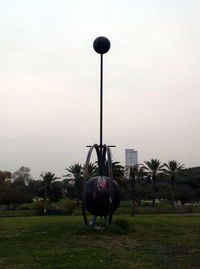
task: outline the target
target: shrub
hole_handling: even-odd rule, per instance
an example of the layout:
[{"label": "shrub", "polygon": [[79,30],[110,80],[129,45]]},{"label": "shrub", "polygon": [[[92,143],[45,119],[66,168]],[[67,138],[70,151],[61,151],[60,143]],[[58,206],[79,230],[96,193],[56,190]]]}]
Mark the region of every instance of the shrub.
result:
[{"label": "shrub", "polygon": [[74,214],[74,211],[76,207],[77,209],[77,205],[78,205],[76,201],[68,198],[64,198],[62,199],[53,206],[57,209],[58,209],[62,210],[64,215],[70,215]]},{"label": "shrub", "polygon": [[34,199],[33,200],[33,208],[37,210],[38,210],[39,214],[39,215],[43,215],[45,209],[49,209],[51,208],[51,204],[50,200],[45,200],[42,198],[36,198]]}]

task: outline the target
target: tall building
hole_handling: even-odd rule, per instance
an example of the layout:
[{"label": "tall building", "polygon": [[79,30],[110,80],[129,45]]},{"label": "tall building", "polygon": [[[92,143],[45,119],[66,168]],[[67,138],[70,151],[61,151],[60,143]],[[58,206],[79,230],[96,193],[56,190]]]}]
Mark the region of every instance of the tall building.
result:
[{"label": "tall building", "polygon": [[131,166],[137,165],[138,163],[138,151],[137,151],[133,149],[125,149],[125,158],[126,166],[130,167]]}]

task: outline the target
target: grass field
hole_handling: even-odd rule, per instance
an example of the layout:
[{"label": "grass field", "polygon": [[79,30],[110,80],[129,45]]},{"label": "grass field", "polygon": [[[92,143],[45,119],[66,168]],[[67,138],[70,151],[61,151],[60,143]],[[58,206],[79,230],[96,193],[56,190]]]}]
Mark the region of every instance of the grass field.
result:
[{"label": "grass field", "polygon": [[37,216],[29,217],[12,217],[0,218],[0,268],[10,269],[49,268],[55,269],[64,268],[68,269],[79,268],[103,269],[108,268],[132,269],[159,268],[181,269],[200,268],[200,217],[191,216],[187,217],[183,216],[164,217],[156,216],[141,216],[131,217],[124,215],[114,217],[114,223],[107,228],[99,231],[84,225],[81,216],[57,216],[41,217]]},{"label": "grass field", "polygon": [[[170,202],[162,201],[163,202],[156,203],[155,207],[152,206],[152,202],[142,202],[141,206],[136,206],[135,211],[136,215],[140,214],[144,215],[145,214],[179,214],[196,213],[200,213],[200,205],[190,205],[178,206],[175,208],[172,207]],[[0,205],[0,217],[4,217],[33,216],[37,216],[41,214],[39,211],[34,209],[33,204],[34,203],[27,203],[25,204],[20,205],[14,210],[7,210],[6,206]],[[119,208],[116,210],[115,215],[119,215],[123,214],[131,215],[132,211],[132,206],[131,201],[121,201]],[[52,208],[60,208],[58,207],[62,204],[63,205],[67,204],[67,199],[63,199],[60,201],[55,203],[55,202],[51,204]],[[75,215],[82,215],[81,207],[76,207],[73,211],[74,216]]]}]

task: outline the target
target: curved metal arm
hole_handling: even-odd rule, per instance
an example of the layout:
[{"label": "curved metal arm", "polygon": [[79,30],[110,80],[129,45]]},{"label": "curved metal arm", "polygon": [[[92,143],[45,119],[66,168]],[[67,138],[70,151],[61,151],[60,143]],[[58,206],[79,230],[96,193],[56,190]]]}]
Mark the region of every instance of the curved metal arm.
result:
[{"label": "curved metal arm", "polygon": [[85,178],[87,181],[88,174],[88,170],[91,157],[93,149],[95,148],[96,150],[98,147],[98,145],[97,144],[93,144],[95,145],[91,146],[87,155],[86,161],[83,173],[84,180]]},{"label": "curved metal arm", "polygon": [[107,225],[109,225],[112,221],[113,205],[113,169],[112,162],[111,151],[109,147],[110,146],[104,145],[105,149],[106,149],[108,162],[109,178],[109,212],[107,220]]},{"label": "curved metal arm", "polygon": [[84,172],[84,182],[82,196],[83,196],[82,211],[84,219],[86,225],[90,225],[89,224],[87,217],[86,202],[86,182],[88,179],[88,170],[92,152],[95,148],[97,155],[99,169],[98,176],[104,176],[105,165],[106,155],[107,155],[108,164],[109,180],[108,184],[109,202],[109,208],[108,215],[106,219],[106,223],[104,224],[108,225],[112,222],[113,204],[113,171],[112,162],[111,151],[109,147],[110,146],[104,145],[102,150],[102,145],[98,146],[97,144],[94,144],[94,145],[90,147],[86,160],[86,162]]}]

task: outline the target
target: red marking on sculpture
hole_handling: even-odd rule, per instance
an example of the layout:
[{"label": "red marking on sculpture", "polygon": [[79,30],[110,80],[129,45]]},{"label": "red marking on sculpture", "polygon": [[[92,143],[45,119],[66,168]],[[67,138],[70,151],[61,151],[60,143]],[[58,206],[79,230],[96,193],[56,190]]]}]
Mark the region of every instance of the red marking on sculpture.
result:
[{"label": "red marking on sculpture", "polygon": [[102,192],[106,190],[106,179],[102,177],[99,177],[97,181],[97,187],[98,191]]}]

